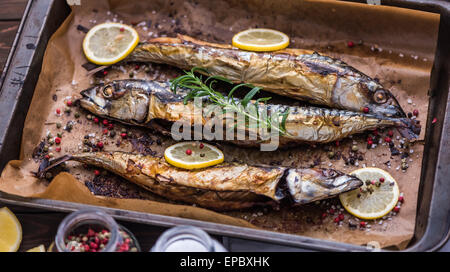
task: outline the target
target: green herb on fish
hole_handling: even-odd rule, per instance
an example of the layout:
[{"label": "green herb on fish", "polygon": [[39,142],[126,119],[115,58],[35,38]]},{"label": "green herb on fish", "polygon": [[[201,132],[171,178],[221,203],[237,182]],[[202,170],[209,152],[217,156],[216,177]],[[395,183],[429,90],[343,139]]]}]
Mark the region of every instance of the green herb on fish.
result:
[{"label": "green herb on fish", "polygon": [[[258,93],[261,88],[252,86],[251,84],[244,83],[237,85],[231,89],[227,96],[213,89],[213,85],[219,80],[232,84],[232,82],[225,78],[220,76],[210,76],[203,83],[202,76],[196,76],[195,72],[198,70],[207,73],[205,69],[194,67],[189,72],[185,71],[186,75],[183,75],[171,80],[171,89],[175,94],[178,87],[188,88],[190,91],[184,98],[184,104],[187,104],[189,100],[192,100],[197,97],[206,97],[215,104],[221,107],[224,113],[229,112],[235,112],[245,117],[243,121],[246,127],[250,127],[249,123],[255,124],[257,128],[270,130],[281,135],[287,135],[285,126],[286,120],[289,114],[289,109],[274,112],[269,115],[265,114],[261,114],[261,111],[259,107],[260,103],[266,103],[272,97],[257,98],[254,103],[250,103],[253,97]],[[233,94],[237,89],[244,86],[252,88],[243,99],[234,98]],[[236,126],[243,125],[237,122]]]}]

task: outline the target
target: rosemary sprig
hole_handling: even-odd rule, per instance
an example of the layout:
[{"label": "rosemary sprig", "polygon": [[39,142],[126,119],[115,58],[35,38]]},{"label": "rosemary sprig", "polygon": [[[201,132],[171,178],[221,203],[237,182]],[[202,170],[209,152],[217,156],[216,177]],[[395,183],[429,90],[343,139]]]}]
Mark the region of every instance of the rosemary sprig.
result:
[{"label": "rosemary sprig", "polygon": [[[258,105],[262,103],[266,104],[272,97],[267,97],[256,99],[254,103],[250,103],[253,97],[259,92],[260,88],[245,83],[234,86],[229,92],[227,96],[213,89],[213,84],[220,80],[232,84],[230,80],[220,76],[209,76],[203,83],[202,76],[196,76],[194,72],[199,71],[205,74],[209,74],[206,70],[198,67],[194,67],[189,71],[185,71],[186,74],[171,80],[171,89],[175,94],[177,88],[180,87],[188,88],[189,92],[184,98],[184,104],[196,97],[202,97],[206,96],[211,102],[221,107],[224,112],[231,111],[245,116],[245,124],[247,128],[249,122],[253,122],[259,128],[265,128],[283,135],[287,134],[285,126],[286,120],[289,114],[289,108],[283,112],[279,111],[274,113],[262,115],[260,112]],[[252,88],[245,96],[242,100],[234,97],[233,94],[237,89],[244,86]],[[279,126],[274,124],[280,124]]]}]

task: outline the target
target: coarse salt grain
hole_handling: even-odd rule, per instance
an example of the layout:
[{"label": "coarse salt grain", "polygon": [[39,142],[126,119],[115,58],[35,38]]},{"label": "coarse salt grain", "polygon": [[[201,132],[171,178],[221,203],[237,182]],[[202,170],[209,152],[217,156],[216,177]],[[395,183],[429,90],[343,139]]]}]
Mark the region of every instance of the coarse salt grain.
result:
[{"label": "coarse salt grain", "polygon": [[407,102],[408,104],[412,104],[412,100],[409,98],[408,97]]},{"label": "coarse salt grain", "polygon": [[405,54],[400,53],[399,56],[400,57],[402,57],[403,59],[404,55]]}]

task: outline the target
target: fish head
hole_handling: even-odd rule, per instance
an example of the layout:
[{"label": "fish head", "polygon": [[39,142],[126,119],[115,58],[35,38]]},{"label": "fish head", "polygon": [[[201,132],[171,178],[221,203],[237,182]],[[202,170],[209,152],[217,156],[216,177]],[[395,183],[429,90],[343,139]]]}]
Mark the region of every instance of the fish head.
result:
[{"label": "fish head", "polygon": [[290,169],[286,177],[286,182],[287,188],[294,201],[298,204],[303,204],[327,198],[333,197],[337,195],[360,187],[363,183],[360,179],[333,169],[327,169],[312,168],[308,169]]},{"label": "fish head", "polygon": [[104,84],[100,84],[92,87],[85,90],[81,91],[82,98],[80,100],[80,106],[94,114],[103,117],[113,119],[128,123],[137,124],[144,122],[147,116],[149,101],[148,91],[145,84],[139,80],[117,80]]},{"label": "fish head", "polygon": [[365,107],[369,108],[369,112],[374,114],[389,117],[400,118],[407,117],[397,100],[392,94],[391,92],[385,89],[380,85],[376,83],[375,88],[367,88],[366,93],[366,101],[368,102]]}]

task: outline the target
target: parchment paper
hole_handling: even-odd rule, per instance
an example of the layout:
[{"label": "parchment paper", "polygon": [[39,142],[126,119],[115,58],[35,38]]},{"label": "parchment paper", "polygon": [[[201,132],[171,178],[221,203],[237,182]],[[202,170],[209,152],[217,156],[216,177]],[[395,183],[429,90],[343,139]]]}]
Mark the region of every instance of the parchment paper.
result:
[{"label": "parchment paper", "polygon": [[[302,167],[314,165],[333,168],[347,172],[366,166],[379,167],[389,172],[398,182],[405,201],[397,215],[391,214],[380,220],[370,221],[368,228],[350,227],[349,222],[359,222],[340,207],[337,198],[294,208],[285,205],[278,209],[264,208],[220,213],[201,208],[175,203],[147,194],[145,199],[125,199],[93,195],[83,183],[93,180],[92,169],[86,169],[76,162],[67,164],[70,173],[61,173],[50,183],[34,178],[32,172],[37,170],[39,162],[32,159],[33,152],[48,133],[63,132],[61,151],[57,153],[55,144],[50,151],[56,156],[80,152],[84,135],[94,133],[96,139],[104,141],[106,150],[133,150],[129,141],[117,142],[118,136],[113,139],[102,135],[103,127],[86,119],[86,112],[72,106],[70,114],[56,115],[56,108],[64,110],[66,100],[74,100],[80,97],[79,92],[97,82],[129,77],[129,72],[135,70],[135,78],[164,80],[179,75],[182,71],[163,65],[147,65],[149,72],[144,72],[144,64],[137,68],[134,64],[114,65],[105,78],[88,77],[81,65],[86,63],[81,46],[85,33],[77,29],[78,24],[88,28],[107,20],[134,24],[142,40],[160,36],[174,36],[178,32],[211,42],[230,43],[234,33],[252,27],[273,28],[287,33],[291,39],[290,47],[312,49],[341,59],[372,77],[376,78],[395,95],[406,112],[419,109],[418,119],[424,124],[427,116],[429,81],[436,43],[440,15],[396,8],[330,1],[206,1],[172,1],[102,0],[98,1],[81,1],[81,6],[74,6],[71,14],[49,41],[42,66],[42,70],[24,126],[20,161],[11,161],[3,171],[0,181],[0,190],[17,195],[70,201],[202,220],[258,228],[362,245],[374,241],[385,247],[405,248],[413,235],[423,150],[422,141],[400,151],[410,154],[407,160],[409,168],[405,171],[400,170],[401,156],[392,156],[386,144],[379,144],[375,149],[366,149],[366,134],[343,140],[339,145],[311,146],[306,145],[265,154],[256,149],[245,149],[218,142],[228,161],[239,160],[249,163],[260,163]],[[148,147],[158,155],[174,141],[149,131],[126,128],[137,137],[148,135],[153,143]],[[357,145],[362,158],[354,165],[346,165],[343,159],[328,159],[327,149],[347,156],[352,145]],[[55,123],[60,122],[63,126],[69,121],[75,121],[71,133],[55,127]],[[339,224],[332,222],[341,210],[346,219]],[[395,146],[399,145],[398,133],[394,133]],[[354,48],[346,47],[349,40],[354,42]],[[115,123],[115,130],[120,132],[121,125]],[[74,117],[76,111],[81,115],[78,119]],[[125,181],[121,181],[125,187],[130,184]],[[334,215],[330,214],[330,208],[336,211]]]}]

